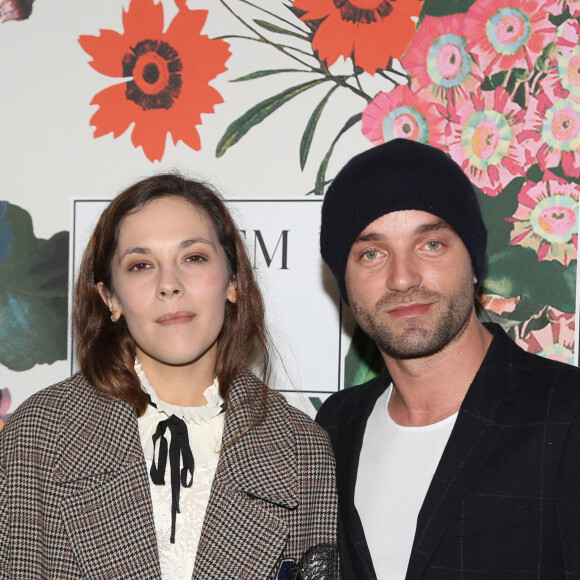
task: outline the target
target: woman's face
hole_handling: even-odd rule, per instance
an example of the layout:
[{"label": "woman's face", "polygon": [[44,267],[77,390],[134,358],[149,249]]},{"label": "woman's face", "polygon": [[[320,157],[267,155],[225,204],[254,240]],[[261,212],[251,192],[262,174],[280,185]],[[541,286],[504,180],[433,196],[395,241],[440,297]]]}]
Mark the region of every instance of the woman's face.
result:
[{"label": "woman's face", "polygon": [[171,196],[150,201],[137,211],[126,216],[120,229],[117,247],[112,262],[112,293],[100,282],[99,290],[115,321],[124,316],[130,333],[136,344],[138,358],[145,371],[163,372],[163,367],[193,365],[200,369],[206,369],[212,380],[215,369],[217,337],[223,325],[226,301],[236,302],[235,284],[230,278],[224,250],[219,242],[210,219],[204,211],[195,207],[182,198]]}]

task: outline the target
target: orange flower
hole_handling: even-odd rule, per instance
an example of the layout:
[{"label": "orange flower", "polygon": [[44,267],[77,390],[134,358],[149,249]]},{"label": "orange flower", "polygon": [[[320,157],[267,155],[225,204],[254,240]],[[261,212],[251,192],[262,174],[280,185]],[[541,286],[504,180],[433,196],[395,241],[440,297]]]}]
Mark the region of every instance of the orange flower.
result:
[{"label": "orange flower", "polygon": [[305,13],[300,18],[305,21],[322,20],[315,32],[312,44],[314,50],[318,52],[319,58],[331,66],[341,55],[345,58],[352,57],[354,63],[372,75],[378,69],[385,69],[392,58],[400,58],[408,46],[416,30],[416,20],[424,3],[420,0],[294,0],[293,7]]},{"label": "orange flower", "polygon": [[225,64],[230,54],[226,41],[212,39],[200,33],[207,16],[207,11],[186,9],[186,0],[176,0],[178,11],[165,32],[162,3],[154,4],[154,0],[132,0],[127,12],[123,12],[124,34],[109,30],[101,30],[99,36],[79,36],[79,44],[93,59],[90,63],[95,70],[108,76],[129,79],[125,82],[116,84],[98,93],[90,103],[100,106],[91,119],[95,138],[112,132],[116,139],[134,123],[132,142],[135,147],[141,146],[149,161],[159,160],[163,157],[167,133],[172,135],[174,144],[181,140],[192,149],[199,150],[201,145],[196,126],[201,123],[201,114],[214,112],[214,105],[223,101],[220,94],[207,83],[227,68]]}]

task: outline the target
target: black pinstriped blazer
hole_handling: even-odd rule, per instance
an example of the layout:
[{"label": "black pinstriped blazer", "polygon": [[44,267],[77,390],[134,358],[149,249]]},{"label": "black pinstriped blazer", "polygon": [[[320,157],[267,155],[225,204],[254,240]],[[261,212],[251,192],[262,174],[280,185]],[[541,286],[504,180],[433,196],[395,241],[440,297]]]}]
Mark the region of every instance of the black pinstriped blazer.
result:
[{"label": "black pinstriped blazer", "polygon": [[[104,398],[79,374],[35,395],[17,409],[0,434],[0,578],[53,579],[160,579],[160,574],[148,478],[135,415],[129,405]],[[289,405],[280,394],[271,391],[267,418],[223,452],[217,468],[200,540],[193,579],[269,578],[276,574],[281,557],[298,560],[305,550],[319,543],[336,543],[336,498],[333,457],[326,434],[305,415]],[[231,388],[223,442],[232,441],[254,419],[259,382],[248,372],[240,376]]]},{"label": "black pinstriped blazer", "polygon": [[[580,369],[523,352],[497,325],[486,325],[494,335],[490,348],[463,402],[455,425],[420,511],[406,579],[476,580],[580,579]],[[376,578],[360,519],[354,505],[354,493],[359,459],[366,422],[377,399],[390,383],[389,373],[385,373],[364,385],[344,390],[330,397],[319,411],[317,421],[329,431],[336,458],[339,499],[339,541],[343,578],[350,580],[367,580]]]}]

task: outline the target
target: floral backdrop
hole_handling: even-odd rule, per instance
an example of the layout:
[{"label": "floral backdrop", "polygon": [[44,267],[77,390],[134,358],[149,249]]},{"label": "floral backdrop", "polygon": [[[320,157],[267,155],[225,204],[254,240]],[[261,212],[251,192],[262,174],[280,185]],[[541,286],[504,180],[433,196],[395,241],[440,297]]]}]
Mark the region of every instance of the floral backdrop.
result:
[{"label": "floral backdrop", "polygon": [[[19,53],[22,62],[7,65],[1,107],[13,112],[2,136],[6,202],[0,203],[0,364],[9,371],[10,386],[0,389],[0,429],[16,397],[15,374],[67,359],[66,327],[68,232],[63,230],[36,237],[34,229],[53,210],[57,224],[69,198],[80,193],[109,198],[128,178],[167,168],[195,166],[216,178],[227,196],[246,193],[262,196],[323,196],[334,174],[347,159],[361,150],[401,136],[441,148],[460,164],[477,188],[489,235],[487,274],[478,299],[481,319],[496,321],[526,350],[573,364],[575,347],[576,277],[580,167],[580,1],[576,0],[193,0],[104,0],[93,7],[65,0],[58,13],[43,0],[0,0],[0,39],[4,55]],[[378,353],[360,331],[355,330],[345,364],[344,386],[360,383],[379,371],[381,363]],[[67,63],[73,72],[53,90],[52,68],[63,71]],[[67,158],[51,158],[59,130],[66,138],[58,141]],[[62,29],[62,40],[47,35],[49,30]],[[30,127],[25,123],[34,117],[41,121]],[[315,409],[321,397],[310,397]]]}]

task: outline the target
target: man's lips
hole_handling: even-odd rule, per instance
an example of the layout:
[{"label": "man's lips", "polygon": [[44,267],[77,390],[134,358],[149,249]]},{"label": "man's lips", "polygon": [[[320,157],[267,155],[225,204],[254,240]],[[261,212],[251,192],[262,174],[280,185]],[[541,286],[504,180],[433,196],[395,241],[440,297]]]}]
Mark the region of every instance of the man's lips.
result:
[{"label": "man's lips", "polygon": [[432,303],[402,303],[388,310],[388,314],[395,317],[400,318],[408,318],[420,316],[426,313],[431,307]]},{"label": "man's lips", "polygon": [[156,323],[166,326],[185,323],[189,322],[193,319],[195,315],[191,312],[185,311],[174,312],[165,314],[156,319]]}]

